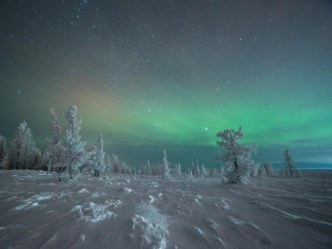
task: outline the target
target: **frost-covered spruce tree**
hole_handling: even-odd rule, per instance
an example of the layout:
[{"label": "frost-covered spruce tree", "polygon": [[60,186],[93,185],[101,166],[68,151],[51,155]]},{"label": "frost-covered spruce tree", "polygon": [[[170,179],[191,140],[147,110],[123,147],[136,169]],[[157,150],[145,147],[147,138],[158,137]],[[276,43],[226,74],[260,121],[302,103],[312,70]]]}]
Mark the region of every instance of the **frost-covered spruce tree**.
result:
[{"label": "frost-covered spruce tree", "polygon": [[255,165],[254,161],[251,158],[251,154],[256,151],[256,146],[243,146],[236,141],[244,135],[240,126],[239,130],[227,129],[222,132],[217,132],[216,136],[222,140],[216,142],[221,147],[222,153],[217,158],[224,162],[224,167],[226,171],[225,176],[230,183],[247,183],[249,175]]},{"label": "frost-covered spruce tree", "polygon": [[[55,111],[52,107],[51,111],[52,119],[52,126],[53,136],[52,140],[49,141],[47,148],[47,153],[49,154],[49,158],[47,164],[48,171],[56,171],[59,175],[65,168],[65,162],[66,160],[65,149],[63,141],[63,135],[61,126],[59,123],[58,117]],[[61,179],[60,177],[59,180]]]},{"label": "frost-covered spruce tree", "polygon": [[6,138],[0,135],[0,169],[8,169],[9,163],[9,157],[8,150],[6,144]]},{"label": "frost-covered spruce tree", "polygon": [[205,179],[208,175],[208,173],[204,165],[205,164],[202,164],[200,172],[202,180],[203,179]]},{"label": "frost-covered spruce tree", "polygon": [[40,164],[39,167],[41,170],[48,171],[48,163],[50,155],[47,149],[47,147],[45,148],[43,148],[40,153],[39,164]]},{"label": "frost-covered spruce tree", "polygon": [[7,150],[6,142],[6,138],[4,136],[0,135],[0,160],[2,159],[4,155],[6,150]]},{"label": "frost-covered spruce tree", "polygon": [[196,178],[197,176],[197,178],[201,176],[201,173],[198,160],[196,160],[196,168],[194,172],[196,172],[194,174]]},{"label": "frost-covered spruce tree", "polygon": [[12,142],[10,154],[10,168],[15,169],[34,169],[34,165],[33,165],[35,157],[38,152],[38,150],[33,139],[32,131],[31,130],[28,126],[26,122],[24,120],[19,126],[17,130],[16,135],[13,141]]},{"label": "frost-covered spruce tree", "polygon": [[182,173],[181,170],[181,164],[179,163],[177,164],[175,164],[175,176],[179,178],[181,178]]},{"label": "frost-covered spruce tree", "polygon": [[121,165],[120,161],[117,156],[118,155],[112,154],[111,164],[112,166],[112,172],[115,173],[121,173]]},{"label": "frost-covered spruce tree", "polygon": [[96,142],[93,146],[93,151],[91,156],[92,162],[92,166],[94,171],[94,175],[95,177],[99,177],[103,175],[106,167],[105,162],[105,157],[104,146],[103,135],[101,134],[100,133]]},{"label": "frost-covered spruce tree", "polygon": [[150,162],[151,161],[147,160],[146,170],[146,174],[150,176],[151,175],[152,175]]},{"label": "frost-covered spruce tree", "polygon": [[193,181],[193,174],[191,169],[188,169],[187,180],[189,181]]},{"label": "frost-covered spruce tree", "polygon": [[124,162],[121,162],[121,173],[126,174],[130,174],[131,170],[131,167]]},{"label": "frost-covered spruce tree", "polygon": [[283,175],[286,176],[295,177],[299,177],[299,173],[295,165],[294,161],[291,156],[289,152],[289,149],[286,149],[284,153],[284,162]]},{"label": "frost-covered spruce tree", "polygon": [[69,175],[70,180],[79,173],[80,169],[87,160],[85,153],[84,145],[85,147],[85,142],[81,141],[80,131],[81,129],[81,120],[77,116],[77,111],[78,113],[77,107],[73,104],[66,113],[67,127],[65,131],[63,140],[64,150],[64,155],[65,153],[64,159],[65,173],[66,171]]},{"label": "frost-covered spruce tree", "polygon": [[269,176],[273,176],[273,169],[271,163],[267,161],[264,161],[263,164],[263,166],[265,170],[266,175]]},{"label": "frost-covered spruce tree", "polygon": [[261,165],[258,169],[257,176],[261,178],[263,178],[267,176],[264,166],[265,165]]},{"label": "frost-covered spruce tree", "polygon": [[163,162],[161,166],[162,166],[162,175],[164,180],[169,180],[170,178],[170,171],[169,164],[170,164],[167,160],[167,156],[165,148],[163,151]]},{"label": "frost-covered spruce tree", "polygon": [[228,179],[226,178],[226,174],[225,170],[223,166],[221,166],[220,170],[220,174],[221,182],[223,183],[227,183]]},{"label": "frost-covered spruce tree", "polygon": [[105,154],[105,175],[110,175],[112,170],[111,165],[111,161],[110,157],[106,152]]}]

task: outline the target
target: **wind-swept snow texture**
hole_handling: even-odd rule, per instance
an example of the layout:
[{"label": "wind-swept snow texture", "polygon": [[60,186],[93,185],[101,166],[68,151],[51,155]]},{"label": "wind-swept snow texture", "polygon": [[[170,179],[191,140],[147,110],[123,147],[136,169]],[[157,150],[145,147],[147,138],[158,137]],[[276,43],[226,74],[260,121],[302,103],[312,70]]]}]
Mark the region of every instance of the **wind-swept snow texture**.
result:
[{"label": "wind-swept snow texture", "polygon": [[247,185],[221,184],[218,178],[207,179],[206,181],[192,182],[185,178],[166,181],[157,177],[130,176],[114,174],[111,178],[103,179],[84,177],[68,182],[59,182],[56,175],[41,172],[20,170],[22,171],[0,171],[0,248],[71,248],[89,249],[93,248],[146,249],[177,249],[234,248],[281,248],[285,249],[308,248],[332,248],[332,179],[331,172],[325,172],[325,179],[321,179],[321,174],[301,174],[301,178],[257,178]]}]

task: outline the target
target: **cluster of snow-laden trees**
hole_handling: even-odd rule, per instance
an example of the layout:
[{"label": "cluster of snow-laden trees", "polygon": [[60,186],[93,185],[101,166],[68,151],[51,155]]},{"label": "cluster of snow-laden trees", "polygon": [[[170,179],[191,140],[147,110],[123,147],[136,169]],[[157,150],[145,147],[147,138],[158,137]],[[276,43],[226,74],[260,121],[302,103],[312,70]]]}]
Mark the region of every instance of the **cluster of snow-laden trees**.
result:
[{"label": "cluster of snow-laden trees", "polygon": [[[68,176],[69,179],[72,179],[80,173],[90,173],[97,177],[101,176],[107,172],[111,172],[111,167],[112,161],[108,155],[104,152],[104,148],[103,135],[99,133],[96,143],[91,146],[87,146],[85,142],[82,141],[80,133],[81,129],[81,121],[78,117],[78,111],[76,106],[71,106],[66,113],[66,125],[64,128],[60,125],[58,117],[54,109],[51,109],[53,133],[53,137],[49,141],[46,147],[41,151],[37,148],[33,138],[32,132],[25,121],[20,124],[18,128],[14,139],[8,149],[6,138],[0,135],[0,169],[27,169],[51,171],[58,172],[60,181],[63,175]],[[113,156],[113,165],[121,164],[115,155]],[[122,170],[127,167],[123,162],[121,165]]]},{"label": "cluster of snow-laden trees", "polygon": [[0,135],[0,169],[8,169],[9,165],[9,152],[7,148],[7,144],[6,138]]},{"label": "cluster of snow-laden trees", "polygon": [[71,106],[67,111],[65,115],[66,125],[62,126],[54,109],[51,109],[52,125],[52,137],[48,142],[45,148],[41,151],[37,148],[33,138],[32,132],[25,121],[20,124],[17,130],[16,135],[8,149],[6,139],[0,135],[0,169],[22,169],[43,170],[51,172],[57,172],[59,177],[59,182],[64,177],[71,179],[75,178],[79,174],[89,174],[98,177],[119,173],[137,175],[142,175],[161,176],[166,180],[173,178],[187,177],[189,179],[200,178],[204,178],[209,175],[216,175],[212,169],[209,174],[204,165],[194,164],[183,173],[180,163],[173,165],[168,161],[166,150],[162,152],[161,163],[152,166],[149,161],[143,166],[137,168],[131,167],[120,161],[116,155],[109,156],[104,150],[104,142],[103,135],[99,134],[95,143],[89,146],[82,139],[80,134],[81,130],[81,121],[78,117],[78,110],[76,106]]},{"label": "cluster of snow-laden trees", "polygon": [[[264,162],[259,166],[251,157],[252,153],[256,152],[256,146],[246,146],[242,145],[237,141],[244,135],[240,126],[239,130],[227,129],[216,134],[220,140],[216,142],[221,148],[221,154],[216,158],[223,161],[223,165],[220,170],[213,168],[206,169],[204,165],[197,162],[183,170],[180,163],[172,165],[168,160],[166,150],[162,151],[162,159],[161,163],[152,166],[149,161],[144,165],[137,168],[131,167],[120,161],[116,155],[109,156],[104,150],[104,142],[103,135],[99,134],[94,145],[88,146],[82,139],[80,134],[81,128],[81,121],[78,117],[78,112],[77,108],[74,104],[67,111],[65,115],[66,124],[63,128],[59,122],[58,117],[54,109],[51,109],[53,136],[48,142],[46,147],[41,151],[37,148],[33,138],[32,132],[25,121],[20,124],[17,130],[16,135],[10,146],[7,146],[7,142],[5,138],[0,135],[0,169],[26,169],[43,170],[51,172],[57,172],[59,176],[59,181],[64,176],[71,180],[79,174],[88,174],[98,177],[109,175],[113,173],[121,173],[137,175],[141,175],[162,176],[164,180],[169,180],[172,178],[187,178],[188,180],[201,179],[218,176],[225,182],[234,183],[247,183],[250,176],[256,176],[260,177],[273,176],[273,168],[269,162]],[[298,177],[299,173],[295,166],[294,161],[291,157],[288,148],[284,154],[284,167],[281,171],[283,176]]]},{"label": "cluster of snow-laden trees", "polygon": [[49,171],[55,171],[59,173],[59,175],[63,172],[67,173],[70,179],[72,179],[85,168],[87,168],[94,171],[94,175],[98,176],[102,175],[105,169],[105,154],[103,150],[103,136],[100,134],[96,143],[88,150],[86,150],[86,143],[82,141],[80,133],[81,129],[81,121],[78,117],[77,113],[78,111],[76,106],[71,106],[66,113],[65,117],[67,122],[66,130],[62,129],[54,109],[51,109],[53,129],[53,138],[48,145],[49,158],[47,166]]},{"label": "cluster of snow-laden trees", "polygon": [[175,163],[173,164],[167,160],[167,153],[165,149],[162,152],[161,163],[155,165],[151,165],[149,159],[146,164],[133,169],[133,173],[137,175],[148,176],[162,176],[163,180],[178,179],[186,179],[195,181],[204,179],[208,177],[215,177],[219,176],[221,172],[216,168],[212,168],[206,169],[203,163],[201,166],[197,160],[195,165],[193,161],[191,166],[184,168],[183,169],[180,163]]},{"label": "cluster of snow-laden trees", "polygon": [[48,157],[47,164],[47,170],[58,172],[60,181],[63,174],[70,179],[72,179],[80,174],[91,175],[97,177],[108,176],[114,173],[123,173],[132,174],[133,170],[123,162],[121,162],[116,155],[109,156],[104,150],[104,141],[103,134],[100,133],[97,138],[95,143],[90,146],[87,146],[86,142],[82,140],[80,133],[81,129],[81,121],[78,117],[78,111],[76,106],[71,106],[66,113],[65,118],[67,123],[64,130],[60,124],[58,117],[54,109],[51,109],[53,132],[53,137],[49,142],[47,148]]},{"label": "cluster of snow-laden trees", "polygon": [[[223,181],[231,183],[247,183],[250,176],[256,176],[260,177],[269,176],[273,176],[273,172],[272,165],[265,160],[260,167],[251,157],[252,153],[256,153],[256,146],[245,146],[241,145],[238,141],[238,139],[244,136],[241,126],[238,130],[228,129],[225,130],[216,134],[220,141],[217,141],[217,143],[221,148],[221,155],[216,157],[224,162],[223,171]],[[281,171],[282,175],[286,176],[297,177],[299,176],[298,170],[296,168],[293,160],[290,155],[288,148],[284,154],[284,167]]]},{"label": "cluster of snow-laden trees", "polygon": [[0,169],[42,169],[47,159],[44,153],[39,150],[36,146],[34,141],[32,132],[25,121],[20,124],[18,128],[15,136],[10,146],[7,146],[7,142],[6,137],[0,136]]}]

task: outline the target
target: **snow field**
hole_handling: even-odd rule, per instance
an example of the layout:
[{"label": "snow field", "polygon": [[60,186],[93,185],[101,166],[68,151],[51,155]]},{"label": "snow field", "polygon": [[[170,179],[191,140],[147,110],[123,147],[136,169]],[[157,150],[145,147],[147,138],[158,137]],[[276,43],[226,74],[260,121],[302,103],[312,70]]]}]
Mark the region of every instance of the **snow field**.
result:
[{"label": "snow field", "polygon": [[32,171],[8,171],[0,173],[0,248],[87,248],[121,248],[163,249],[248,248],[332,248],[332,218],[331,214],[332,200],[332,181],[315,179],[288,179],[274,178],[258,179],[245,186],[239,185],[221,184],[217,179],[195,182],[179,179],[167,181],[157,177],[130,177],[118,174],[106,179],[84,178],[68,182],[58,182],[56,175],[48,175]]}]

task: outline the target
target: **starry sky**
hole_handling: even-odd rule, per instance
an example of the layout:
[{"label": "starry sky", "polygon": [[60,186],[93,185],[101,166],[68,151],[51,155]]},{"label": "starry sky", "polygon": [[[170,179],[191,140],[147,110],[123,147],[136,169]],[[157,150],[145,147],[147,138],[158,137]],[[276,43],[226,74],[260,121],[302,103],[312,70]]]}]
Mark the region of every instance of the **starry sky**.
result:
[{"label": "starry sky", "polygon": [[219,152],[216,143],[216,132],[229,128],[237,129],[241,125],[245,134],[242,143],[258,145],[257,161],[268,160],[275,164],[282,161],[283,149],[289,148],[295,160],[305,167],[332,167],[332,2],[325,0],[244,1],[216,0],[158,0],[137,1],[121,0],[61,0],[51,1],[3,0],[0,5],[0,133],[11,140],[19,123],[25,119],[33,131],[38,145],[42,147],[51,135],[51,123],[50,108],[54,107],[64,123],[64,112],[73,104],[77,105],[82,122],[82,137],[89,143],[94,143],[99,132],[104,133],[106,150],[109,154],[116,153],[123,160],[137,167],[148,159],[155,163],[161,160],[161,150],[166,147],[170,162],[181,162],[185,167],[193,160],[198,160],[208,166],[221,165],[213,159]]}]

